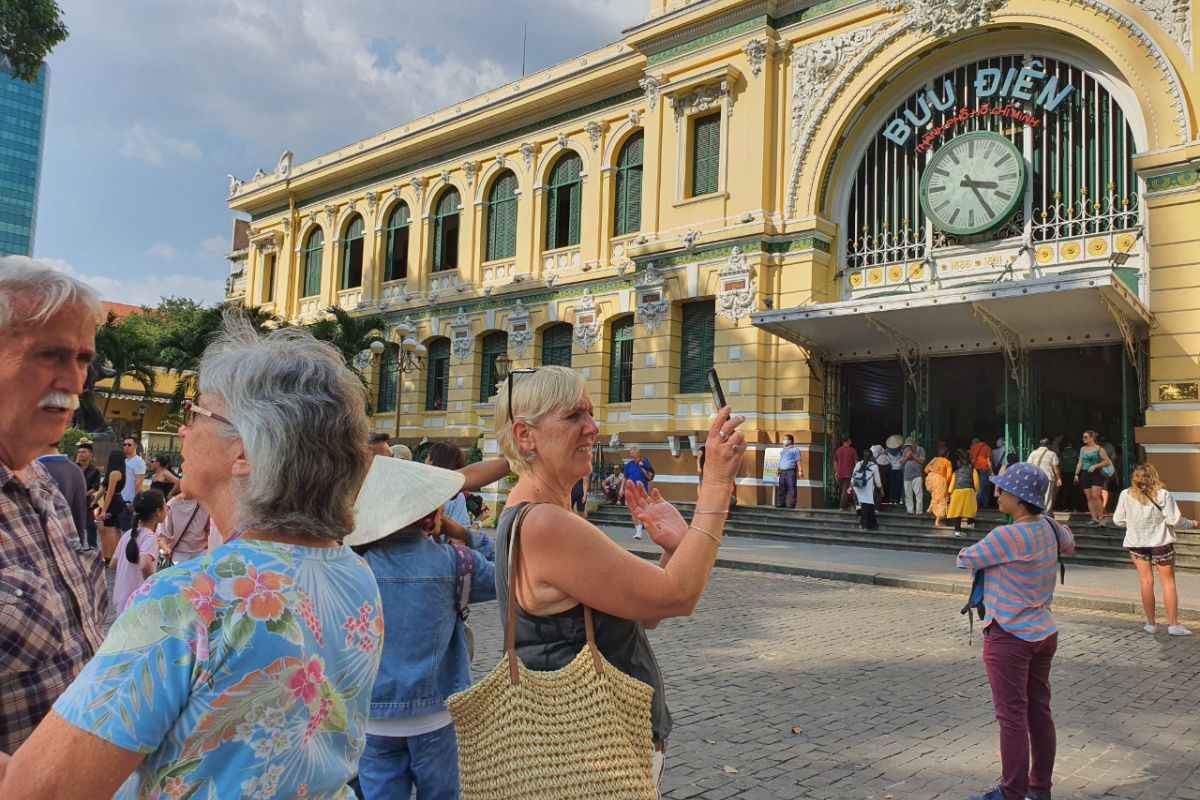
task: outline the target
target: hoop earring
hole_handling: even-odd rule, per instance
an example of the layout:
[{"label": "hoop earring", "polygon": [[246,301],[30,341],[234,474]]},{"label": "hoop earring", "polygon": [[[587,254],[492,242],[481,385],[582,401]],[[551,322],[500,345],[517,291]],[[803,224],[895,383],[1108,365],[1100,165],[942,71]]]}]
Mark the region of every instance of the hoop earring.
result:
[{"label": "hoop earring", "polygon": [[524,456],[526,460],[531,462],[535,460],[536,456],[536,452],[532,450],[525,453]]}]

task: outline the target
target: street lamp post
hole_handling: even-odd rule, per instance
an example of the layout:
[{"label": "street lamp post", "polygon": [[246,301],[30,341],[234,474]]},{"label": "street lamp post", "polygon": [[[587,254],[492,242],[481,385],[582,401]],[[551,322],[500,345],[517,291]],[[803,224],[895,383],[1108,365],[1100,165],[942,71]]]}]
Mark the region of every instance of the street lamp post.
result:
[{"label": "street lamp post", "polygon": [[[398,385],[396,407],[397,431],[399,430],[399,417],[402,407],[403,375],[408,375],[423,367],[423,360],[427,353],[427,349],[424,345],[417,342],[413,336],[415,331],[408,323],[401,322],[396,325],[394,329],[400,341],[398,346],[399,350],[396,367]],[[380,357],[386,350],[389,344],[379,339],[370,342],[369,348],[374,357]],[[380,364],[381,374],[386,365]]]}]

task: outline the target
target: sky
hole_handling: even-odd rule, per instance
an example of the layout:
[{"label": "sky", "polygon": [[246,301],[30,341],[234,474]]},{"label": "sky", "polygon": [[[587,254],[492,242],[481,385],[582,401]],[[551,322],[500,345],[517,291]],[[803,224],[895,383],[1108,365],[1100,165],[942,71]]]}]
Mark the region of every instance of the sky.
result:
[{"label": "sky", "polygon": [[297,164],[521,77],[523,24],[528,23],[527,71],[532,72],[620,39],[622,30],[643,20],[649,0],[323,0],[58,0],[71,35],[47,58],[52,72],[34,257],[85,279],[112,301],[153,305],[163,296],[181,296],[212,303],[223,298],[234,215],[226,205],[230,173],[247,180],[260,167],[270,172],[286,148]]}]

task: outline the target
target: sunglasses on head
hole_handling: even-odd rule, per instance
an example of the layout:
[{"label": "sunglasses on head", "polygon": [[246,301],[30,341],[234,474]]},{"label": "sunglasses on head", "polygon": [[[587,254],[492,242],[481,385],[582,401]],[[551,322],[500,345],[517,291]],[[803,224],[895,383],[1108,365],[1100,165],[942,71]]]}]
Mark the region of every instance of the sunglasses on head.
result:
[{"label": "sunglasses on head", "polygon": [[507,416],[510,423],[514,421],[512,406],[512,391],[515,374],[531,374],[537,371],[537,368],[519,368],[510,371],[507,377]]}]

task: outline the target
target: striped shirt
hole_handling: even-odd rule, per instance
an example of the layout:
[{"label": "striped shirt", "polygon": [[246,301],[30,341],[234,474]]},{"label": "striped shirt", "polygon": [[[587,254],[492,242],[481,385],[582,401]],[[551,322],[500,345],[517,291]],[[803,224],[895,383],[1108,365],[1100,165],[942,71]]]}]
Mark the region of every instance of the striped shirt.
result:
[{"label": "striped shirt", "polygon": [[1051,605],[1058,575],[1058,552],[1067,557],[1074,553],[1075,545],[1070,528],[1060,525],[1058,542],[1051,524],[1044,517],[1041,521],[996,527],[980,542],[959,551],[956,563],[957,568],[976,571],[984,568],[985,627],[995,621],[1006,631],[1025,641],[1040,641],[1058,631],[1051,613]]},{"label": "striped shirt", "polygon": [[25,467],[22,478],[0,463],[0,752],[12,753],[21,745],[92,656],[103,639],[102,627],[110,604],[102,564],[97,554],[79,551],[79,541],[67,502],[42,464],[34,462]]}]

